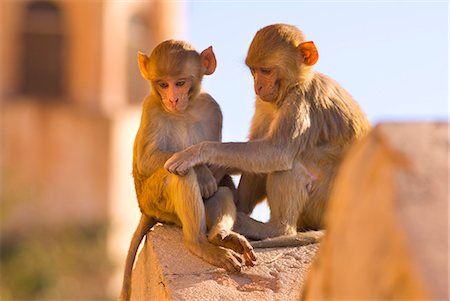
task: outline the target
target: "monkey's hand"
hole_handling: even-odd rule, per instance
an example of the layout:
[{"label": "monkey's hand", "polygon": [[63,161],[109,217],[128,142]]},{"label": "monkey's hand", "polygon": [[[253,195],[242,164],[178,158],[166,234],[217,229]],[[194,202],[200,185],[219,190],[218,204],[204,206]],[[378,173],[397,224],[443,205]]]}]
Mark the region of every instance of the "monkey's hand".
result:
[{"label": "monkey's hand", "polygon": [[216,180],[212,172],[205,164],[201,164],[194,167],[200,189],[201,194],[203,198],[207,199],[213,195],[217,190],[218,189],[218,185]]},{"label": "monkey's hand", "polygon": [[176,153],[165,162],[164,167],[167,170],[171,173],[183,176],[187,174],[190,168],[202,163],[201,151],[202,143],[194,145],[182,151]]},{"label": "monkey's hand", "polygon": [[213,165],[209,166],[210,171],[211,171],[215,178],[217,183],[221,183],[220,182],[227,173],[228,175],[228,169],[225,167],[220,166],[216,165]]}]

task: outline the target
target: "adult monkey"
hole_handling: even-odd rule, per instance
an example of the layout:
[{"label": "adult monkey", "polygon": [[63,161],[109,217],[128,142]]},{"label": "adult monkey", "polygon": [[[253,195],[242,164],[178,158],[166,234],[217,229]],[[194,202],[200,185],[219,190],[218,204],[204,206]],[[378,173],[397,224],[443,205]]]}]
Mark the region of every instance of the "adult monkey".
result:
[{"label": "adult monkey", "polygon": [[236,213],[232,190],[228,187],[235,189],[230,178],[222,168],[200,164],[188,170],[185,178],[168,173],[163,167],[164,162],[176,152],[204,140],[221,141],[222,116],[220,107],[209,94],[200,92],[202,76],[214,73],[216,66],[216,60],[211,46],[200,54],[187,43],[182,41],[169,40],[157,45],[149,59],[144,53],[138,53],[139,65],[142,76],[151,82],[152,90],[144,101],[140,127],[136,136],[133,152],[133,174],[137,198],[142,215],[138,226],[133,236],[126,261],[122,290],[120,300],[129,300],[130,296],[132,268],[138,247],[143,237],[157,221],[173,223],[182,227],[185,244],[190,251],[211,264],[233,271],[240,271],[242,260],[239,254],[243,254],[246,265],[252,266],[256,258],[251,246],[245,237],[232,231]]},{"label": "adult monkey", "polygon": [[[313,42],[306,40],[302,32],[294,26],[282,24],[275,24],[263,28],[257,32],[249,48],[246,63],[253,75],[256,98],[256,107],[250,130],[249,141],[233,143],[203,142],[174,155],[165,164],[165,168],[172,173],[183,175],[193,166],[208,163],[238,169],[243,171],[238,190],[238,210],[246,214],[239,214],[235,230],[252,239],[264,239],[283,235],[297,235],[298,240],[315,241],[323,232],[297,233],[297,230],[323,229],[323,217],[326,203],[337,168],[348,146],[354,141],[362,137],[370,128],[368,120],[357,104],[345,90],[330,78],[313,70],[312,66],[318,61],[318,52]],[[253,220],[246,215],[266,196],[271,212],[270,222],[262,223]],[[262,246],[258,242],[253,246]]]}]

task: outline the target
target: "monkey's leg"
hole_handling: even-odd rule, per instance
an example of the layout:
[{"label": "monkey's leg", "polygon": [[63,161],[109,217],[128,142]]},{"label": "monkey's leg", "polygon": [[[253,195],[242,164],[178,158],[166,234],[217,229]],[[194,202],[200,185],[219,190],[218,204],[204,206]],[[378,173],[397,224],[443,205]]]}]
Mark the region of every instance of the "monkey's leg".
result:
[{"label": "monkey's leg", "polygon": [[220,182],[218,184],[219,188],[221,186],[227,187],[232,191],[233,195],[233,200],[234,206],[235,208],[235,201],[236,201],[238,197],[237,193],[237,189],[231,176],[227,174],[225,175],[224,175]]},{"label": "monkey's leg", "polygon": [[288,171],[278,172],[274,173],[269,176],[267,189],[268,193],[268,202],[271,209],[271,219],[268,225],[273,226],[267,229],[265,234],[268,238],[261,241],[252,242],[252,246],[257,247],[277,247],[300,246],[319,242],[326,231],[317,231],[297,232],[299,224],[307,228],[311,227],[306,220],[302,220],[307,210],[320,210],[321,207],[309,206],[311,202],[319,202],[309,194],[312,182],[311,176],[301,163],[294,163],[292,169]]},{"label": "monkey's leg", "polygon": [[297,222],[300,214],[304,207],[304,203],[308,201],[308,191],[307,187],[309,183],[309,175],[305,174],[305,168],[300,164],[294,164],[292,170],[270,173],[267,177],[267,198],[271,213],[271,217],[269,223],[262,223],[254,220],[247,216],[238,213],[237,221],[235,230],[249,238],[258,240],[285,235],[293,235],[297,233]]},{"label": "monkey's leg", "polygon": [[[319,242],[325,233],[325,230],[316,231],[298,232],[294,234],[276,236],[280,231],[273,224],[267,223],[267,224],[257,221],[246,215],[238,212],[236,224],[239,225],[236,230],[250,238],[258,240],[256,241],[250,241],[252,247],[257,248],[289,247],[296,247]],[[268,234],[269,234],[268,238],[263,238]]]},{"label": "monkey's leg", "polygon": [[237,232],[252,240],[259,240],[264,239],[269,237],[273,237],[283,235],[276,226],[270,223],[265,223],[255,220],[246,214],[242,212],[237,212],[235,225],[233,229]]},{"label": "monkey's leg", "polygon": [[328,200],[334,177],[336,171],[333,167],[329,167],[325,170],[328,170],[327,176],[316,182],[312,186],[313,188],[310,193],[310,197],[303,210],[299,217],[298,224],[298,229],[324,229],[324,215],[325,213],[327,200]]},{"label": "monkey's leg", "polygon": [[263,248],[286,247],[297,247],[315,243],[319,242],[325,233],[325,230],[318,230],[320,231],[315,231],[299,232],[293,235],[289,235],[279,236],[257,241],[251,241],[251,245],[255,248]]},{"label": "monkey's leg", "polygon": [[181,222],[185,244],[191,252],[209,263],[226,269],[231,272],[240,271],[241,267],[241,256],[232,250],[219,247],[212,244],[207,240],[206,233],[206,224],[205,209],[198,184],[196,174],[192,168],[186,176],[181,176],[170,175],[167,185],[167,196],[174,205],[175,211]]},{"label": "monkey's leg", "polygon": [[242,212],[249,214],[253,211],[254,207],[263,200],[266,196],[266,188],[267,174],[259,174],[243,173],[241,176],[238,188],[237,211]]},{"label": "monkey's leg", "polygon": [[268,194],[268,202],[271,212],[270,224],[276,228],[277,235],[270,234],[265,238],[270,237],[284,235],[291,235],[297,233],[297,224],[300,214],[303,210],[305,204],[308,200],[308,193],[307,186],[309,182],[305,181],[304,170],[295,168],[295,164],[292,169],[288,171],[275,172],[269,175],[267,188]]},{"label": "monkey's leg", "polygon": [[219,187],[218,191],[210,198],[205,201],[206,218],[207,226],[209,230],[208,239],[213,244],[231,249],[243,255],[247,266],[254,266],[253,261],[256,261],[256,256],[248,240],[243,236],[231,230],[235,221],[236,211],[233,199],[233,193],[228,187]]}]

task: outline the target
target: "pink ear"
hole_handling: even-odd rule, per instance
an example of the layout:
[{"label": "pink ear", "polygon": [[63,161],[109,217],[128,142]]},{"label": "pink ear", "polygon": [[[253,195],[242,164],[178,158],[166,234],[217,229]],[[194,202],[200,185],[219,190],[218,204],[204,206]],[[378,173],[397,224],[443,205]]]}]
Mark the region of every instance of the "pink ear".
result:
[{"label": "pink ear", "polygon": [[302,42],[298,47],[298,48],[303,59],[303,61],[306,65],[311,66],[315,64],[318,60],[319,56],[318,51],[313,41]]},{"label": "pink ear", "polygon": [[211,46],[209,46],[209,47],[201,52],[200,57],[204,70],[204,74],[207,75],[213,74],[215,70],[217,65],[216,58]]},{"label": "pink ear", "polygon": [[138,54],[138,61],[140,72],[144,79],[149,80],[150,80],[149,75],[147,68],[149,57],[143,53],[139,51]]}]

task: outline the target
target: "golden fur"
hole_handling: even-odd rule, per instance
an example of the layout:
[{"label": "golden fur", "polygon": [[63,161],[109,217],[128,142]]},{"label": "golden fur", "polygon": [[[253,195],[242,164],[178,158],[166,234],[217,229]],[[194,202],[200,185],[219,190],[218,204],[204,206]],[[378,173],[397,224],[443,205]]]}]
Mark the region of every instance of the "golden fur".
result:
[{"label": "golden fur", "polygon": [[[311,241],[311,234],[295,233],[300,230],[323,229],[323,217],[330,190],[338,167],[349,145],[366,134],[370,128],[367,118],[353,98],[338,84],[328,77],[313,70],[311,65],[318,59],[318,53],[313,43],[305,40],[303,33],[294,26],[282,24],[274,24],[259,30],[251,44],[246,62],[255,78],[255,90],[258,94],[248,142],[221,143],[217,142],[203,142],[173,155],[164,166],[173,173],[183,174],[186,169],[197,164],[210,163],[243,171],[238,189],[238,218],[235,230],[250,238],[261,239],[278,236],[295,235],[295,239]],[[270,207],[271,217],[269,223],[260,223],[247,216],[260,201],[266,197]],[[264,97],[264,93],[273,93],[272,87],[278,88],[277,97],[273,99]],[[271,87],[268,92],[263,88],[267,86]],[[279,77],[272,79],[273,73]],[[320,237],[321,233],[317,233],[314,237]]]}]

